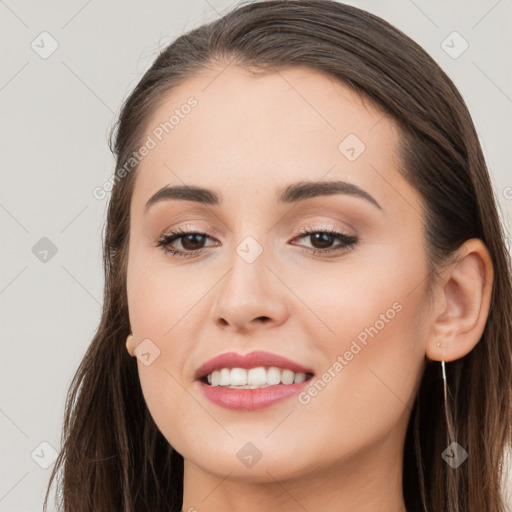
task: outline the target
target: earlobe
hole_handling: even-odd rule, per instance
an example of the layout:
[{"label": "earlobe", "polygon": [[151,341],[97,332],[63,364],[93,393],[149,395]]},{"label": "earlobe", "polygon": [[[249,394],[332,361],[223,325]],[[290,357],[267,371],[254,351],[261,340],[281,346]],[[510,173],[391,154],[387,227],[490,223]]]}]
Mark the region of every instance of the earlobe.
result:
[{"label": "earlobe", "polygon": [[133,334],[129,334],[126,341],[126,348],[130,356],[134,357],[135,343],[135,339]]},{"label": "earlobe", "polygon": [[436,306],[433,310],[434,314],[431,335],[427,341],[426,350],[426,356],[431,360],[448,362],[461,358],[470,352],[479,341],[483,333],[489,312],[493,278],[493,265],[488,251],[484,243],[479,239],[469,239],[459,248],[457,260],[443,272]]}]

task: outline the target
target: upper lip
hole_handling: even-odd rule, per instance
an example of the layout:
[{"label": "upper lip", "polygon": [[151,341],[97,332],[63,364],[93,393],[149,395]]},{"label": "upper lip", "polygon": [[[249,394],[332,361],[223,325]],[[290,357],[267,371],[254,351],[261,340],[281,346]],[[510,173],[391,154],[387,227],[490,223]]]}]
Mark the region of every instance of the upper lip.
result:
[{"label": "upper lip", "polygon": [[311,369],[305,367],[294,361],[282,356],[268,352],[262,351],[254,351],[247,354],[240,354],[233,352],[229,352],[221,354],[207,361],[196,370],[194,377],[198,380],[203,378],[214,371],[224,368],[239,368],[248,369],[258,367],[278,367],[282,369],[289,369],[296,373],[314,373]]}]

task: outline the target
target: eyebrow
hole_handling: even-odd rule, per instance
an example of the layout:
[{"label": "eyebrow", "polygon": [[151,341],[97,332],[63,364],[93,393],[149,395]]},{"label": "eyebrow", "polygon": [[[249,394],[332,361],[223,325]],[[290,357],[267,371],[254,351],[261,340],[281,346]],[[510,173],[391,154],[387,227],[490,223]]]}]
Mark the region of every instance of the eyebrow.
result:
[{"label": "eyebrow", "polygon": [[[325,181],[323,182],[303,181],[289,185],[278,193],[277,197],[277,201],[281,203],[293,203],[310,198],[331,195],[340,194],[358,197],[364,199],[376,207],[382,209],[379,203],[367,192],[356,185],[343,181]],[[156,192],[147,202],[145,206],[145,212],[153,205],[158,202],[166,200],[182,200],[195,202],[208,205],[220,205],[221,201],[219,196],[215,191],[197,186],[182,185],[180,186],[165,186]]]}]

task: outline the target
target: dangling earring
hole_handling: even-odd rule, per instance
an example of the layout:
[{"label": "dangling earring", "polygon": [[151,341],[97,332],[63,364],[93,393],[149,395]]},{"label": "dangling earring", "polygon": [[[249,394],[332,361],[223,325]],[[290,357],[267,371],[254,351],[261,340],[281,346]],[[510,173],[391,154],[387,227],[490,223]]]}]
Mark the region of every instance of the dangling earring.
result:
[{"label": "dangling earring", "polygon": [[[445,361],[443,360],[441,361],[442,375],[443,381],[444,399],[445,417],[446,415],[447,426],[449,426],[449,417],[448,413],[447,396],[447,381],[446,376]],[[451,437],[451,433],[450,431],[450,435]]]},{"label": "dangling earring", "polygon": [[[444,357],[441,363],[444,394],[444,406],[447,429],[448,445],[441,455],[445,462],[455,469],[459,467],[468,457],[468,453],[456,440],[456,433],[453,425],[452,416],[449,412],[448,403],[448,394],[446,372]],[[440,347],[441,343],[438,343],[438,347]]]},{"label": "dangling earring", "polygon": [[[445,415],[449,438],[448,442],[455,442],[455,436],[450,414],[448,408],[448,400],[447,383],[445,363],[444,358],[441,362],[442,376],[443,381],[444,403]],[[441,343],[437,343],[437,347],[441,347]]]}]

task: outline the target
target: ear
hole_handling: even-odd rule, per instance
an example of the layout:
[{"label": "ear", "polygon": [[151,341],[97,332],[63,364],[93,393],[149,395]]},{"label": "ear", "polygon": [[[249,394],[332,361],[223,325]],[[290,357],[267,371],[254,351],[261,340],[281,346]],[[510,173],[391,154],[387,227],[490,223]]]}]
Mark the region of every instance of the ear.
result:
[{"label": "ear", "polygon": [[450,264],[448,268],[442,272],[437,286],[434,300],[432,329],[426,344],[426,355],[428,359],[447,362],[459,359],[469,353],[479,341],[483,333],[489,312],[494,272],[491,257],[484,243],[479,239],[470,239],[463,243],[457,252],[455,263]]},{"label": "ear", "polygon": [[135,349],[135,338],[133,334],[129,334],[126,341],[126,348],[130,356],[134,357],[135,355],[134,351]]}]

